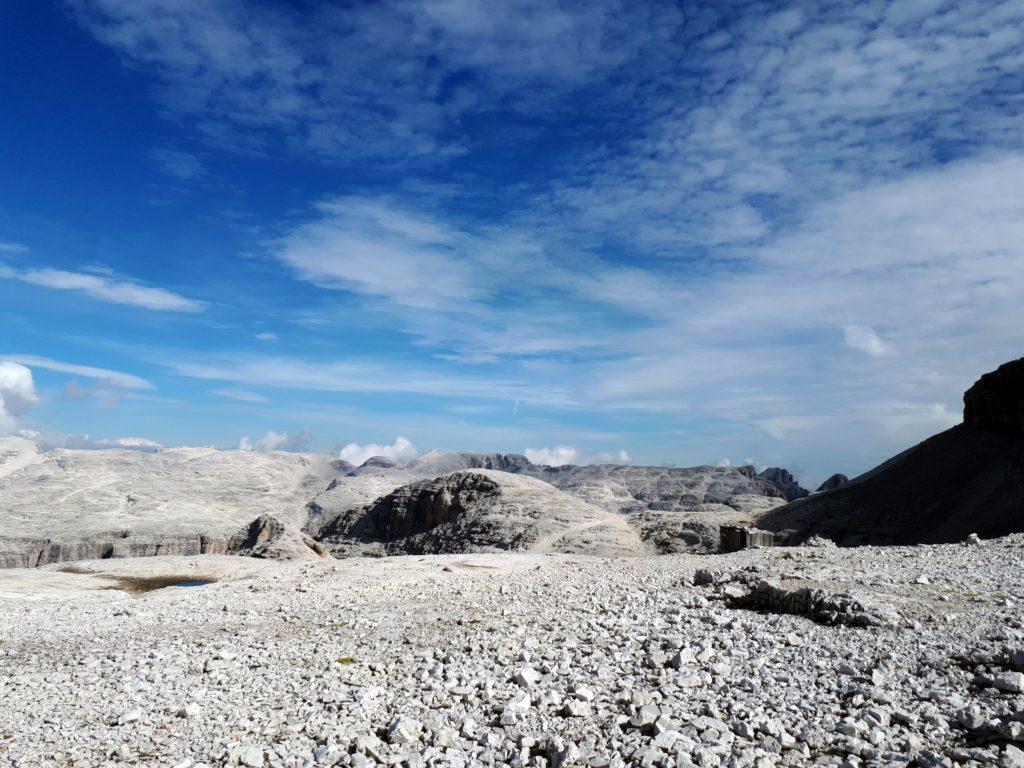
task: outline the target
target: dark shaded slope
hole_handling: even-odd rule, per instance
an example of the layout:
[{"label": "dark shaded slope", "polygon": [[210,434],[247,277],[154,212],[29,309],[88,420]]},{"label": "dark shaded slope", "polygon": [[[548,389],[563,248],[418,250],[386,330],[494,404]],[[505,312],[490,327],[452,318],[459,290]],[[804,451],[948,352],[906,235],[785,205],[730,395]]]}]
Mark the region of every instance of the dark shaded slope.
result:
[{"label": "dark shaded slope", "polygon": [[815,534],[830,538],[840,545],[942,543],[962,541],[972,532],[986,538],[1024,531],[1024,438],[983,427],[961,424],[922,442],[836,490],[801,499],[764,514],[758,525],[773,531],[794,530],[793,541],[800,541]]}]

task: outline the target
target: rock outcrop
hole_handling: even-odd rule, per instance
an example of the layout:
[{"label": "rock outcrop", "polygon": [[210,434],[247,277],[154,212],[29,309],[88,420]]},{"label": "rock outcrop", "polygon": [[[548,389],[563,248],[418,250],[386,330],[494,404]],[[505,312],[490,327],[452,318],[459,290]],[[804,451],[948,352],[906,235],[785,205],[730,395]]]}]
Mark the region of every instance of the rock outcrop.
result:
[{"label": "rock outcrop", "polygon": [[787,469],[776,467],[769,467],[758,474],[758,478],[770,489],[778,490],[778,495],[789,501],[808,496],[810,492],[799,484],[791,473]]},{"label": "rock outcrop", "polygon": [[95,534],[81,538],[68,537],[63,539],[41,538],[28,538],[0,536],[0,568],[32,568],[55,563],[84,560],[172,555],[228,554],[232,539],[228,536],[212,536],[200,533],[188,534],[174,534],[134,535],[127,530]]},{"label": "rock outcrop", "polygon": [[825,492],[835,490],[848,484],[850,480],[845,474],[839,473],[835,473],[828,478],[814,491],[817,493]]},{"label": "rock outcrop", "polygon": [[232,538],[227,553],[261,558],[281,560],[313,559],[327,556],[326,552],[320,544],[300,531],[284,524],[275,518],[267,515],[262,515],[251,523],[242,535]]},{"label": "rock outcrop", "polygon": [[761,516],[758,525],[779,532],[787,532],[795,543],[817,534],[843,545],[944,543],[963,542],[974,532],[985,539],[1024,531],[1024,434],[1014,432],[1024,395],[1024,390],[1013,388],[1024,362],[1017,360],[984,377],[965,394],[965,422],[928,439],[835,490],[796,501]]},{"label": "rock outcrop", "polygon": [[785,502],[783,490],[773,480],[793,477],[782,469],[777,479],[760,478],[751,466],[677,468],[616,465],[567,465],[555,467],[532,464],[526,457],[516,454],[429,453],[416,460],[385,468],[372,463],[365,464],[332,481],[329,487],[314,497],[307,508],[308,519],[304,530],[316,538],[325,524],[382,497],[399,486],[461,470],[479,468],[535,478],[602,510],[624,516],[656,552],[669,552],[716,549],[719,524],[750,524],[754,517]]},{"label": "rock outcrop", "polygon": [[964,393],[964,414],[963,423],[969,426],[989,429],[1013,436],[1024,437],[1024,357],[1001,365],[994,371],[985,374],[971,387]]},{"label": "rock outcrop", "polygon": [[734,506],[741,504],[738,500],[753,497],[784,499],[784,494],[776,485],[758,476],[752,467],[717,467],[707,466],[684,468],[620,465],[569,465],[558,467],[530,465],[518,469],[519,473],[529,475],[604,508],[624,513],[631,513],[645,510],[669,512],[691,510],[702,504],[723,504]]},{"label": "rock outcrop", "polygon": [[339,514],[321,527],[318,538],[329,551],[341,554],[370,553],[400,553],[425,554],[498,551],[549,551],[603,555],[628,555],[648,553],[636,533],[622,516],[599,509],[535,479],[493,470],[462,470],[438,478],[411,483],[363,507]]}]

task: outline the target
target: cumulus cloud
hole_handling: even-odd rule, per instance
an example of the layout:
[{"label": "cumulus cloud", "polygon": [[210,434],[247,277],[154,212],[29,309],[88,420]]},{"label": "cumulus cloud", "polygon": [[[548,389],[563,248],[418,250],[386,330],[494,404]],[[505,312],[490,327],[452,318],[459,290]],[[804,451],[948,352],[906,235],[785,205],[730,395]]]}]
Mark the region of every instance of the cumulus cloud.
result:
[{"label": "cumulus cloud", "polygon": [[52,289],[77,292],[105,302],[162,311],[183,312],[200,312],[206,307],[204,303],[162,288],[151,287],[129,279],[49,268],[20,270],[0,264],[0,278],[17,280],[24,283]]},{"label": "cumulus cloud", "polygon": [[38,401],[31,370],[23,365],[7,360],[0,360],[0,434],[4,435],[11,434],[16,431],[18,420],[30,407]]},{"label": "cumulus cloud", "polygon": [[372,444],[360,444],[353,442],[346,444],[339,450],[338,458],[355,465],[361,465],[368,459],[375,456],[380,456],[398,461],[415,459],[420,454],[411,441],[399,435],[391,445]]},{"label": "cumulus cloud", "polygon": [[570,445],[557,445],[553,447],[533,448],[526,448],[523,453],[532,463],[546,466],[605,464],[627,464],[631,462],[631,456],[624,450],[620,450],[615,454],[604,452],[586,452]]},{"label": "cumulus cloud", "polygon": [[848,325],[843,329],[846,346],[873,356],[882,356],[888,353],[889,348],[871,327],[860,325]]},{"label": "cumulus cloud", "polygon": [[255,440],[247,436],[243,436],[239,441],[238,450],[267,452],[272,451],[301,452],[308,450],[312,440],[312,433],[308,428],[304,428],[297,433],[291,434],[284,432],[268,431],[263,437]]}]

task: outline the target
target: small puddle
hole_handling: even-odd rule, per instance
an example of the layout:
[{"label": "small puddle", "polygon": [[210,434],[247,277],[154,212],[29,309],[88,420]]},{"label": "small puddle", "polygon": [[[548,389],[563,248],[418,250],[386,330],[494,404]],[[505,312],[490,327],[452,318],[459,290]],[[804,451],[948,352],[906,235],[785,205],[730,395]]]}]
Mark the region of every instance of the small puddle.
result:
[{"label": "small puddle", "polygon": [[108,588],[117,589],[135,594],[141,594],[167,588],[201,587],[215,582],[217,580],[210,578],[197,578],[193,576],[167,576],[163,577],[117,577],[117,584]]},{"label": "small puddle", "polygon": [[134,594],[142,594],[167,588],[202,587],[216,582],[217,578],[200,576],[194,574],[144,577],[108,575],[73,566],[68,566],[58,569],[64,573],[95,576],[117,583],[104,588],[124,591]]}]

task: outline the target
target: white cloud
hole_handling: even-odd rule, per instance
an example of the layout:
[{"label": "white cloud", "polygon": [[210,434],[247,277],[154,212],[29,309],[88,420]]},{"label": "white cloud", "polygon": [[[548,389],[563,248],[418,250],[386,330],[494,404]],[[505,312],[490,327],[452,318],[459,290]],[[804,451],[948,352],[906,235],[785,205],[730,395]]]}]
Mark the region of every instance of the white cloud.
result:
[{"label": "white cloud", "polygon": [[247,436],[240,438],[238,445],[238,450],[267,452],[273,451],[302,452],[308,450],[312,439],[312,434],[309,429],[305,428],[292,435],[286,432],[269,431],[261,438],[254,440]]},{"label": "white cloud", "polygon": [[0,435],[12,434],[16,429],[19,417],[38,401],[31,370],[23,365],[7,360],[0,360]]},{"label": "white cloud", "polygon": [[373,443],[363,445],[353,442],[344,445],[339,451],[338,458],[358,466],[362,464],[368,459],[375,456],[380,456],[397,461],[410,460],[415,458],[420,454],[413,444],[406,437],[398,436],[392,444],[388,445],[373,444]]},{"label": "white cloud", "polygon": [[270,402],[270,399],[260,394],[244,390],[222,388],[222,389],[211,390],[211,393],[218,396],[243,402],[256,403],[263,403]]},{"label": "white cloud", "polygon": [[0,253],[11,253],[16,254],[28,252],[29,248],[22,244],[6,242],[0,242]]},{"label": "white cloud", "polygon": [[83,450],[97,450],[116,449],[146,452],[155,452],[166,448],[163,444],[146,438],[134,437],[127,437],[112,439],[95,439],[86,434],[66,433],[49,430],[35,430],[21,429],[18,434],[39,444],[45,450],[60,449]]},{"label": "white cloud", "polygon": [[882,356],[889,353],[888,347],[871,327],[860,325],[848,325],[843,328],[845,342],[847,346],[873,356]]},{"label": "white cloud", "polygon": [[132,437],[124,437],[109,441],[98,441],[101,442],[109,442],[114,446],[118,447],[145,451],[150,450],[154,451],[166,448],[163,444],[146,438]]},{"label": "white cloud", "polygon": [[463,307],[481,292],[470,279],[469,266],[455,246],[465,244],[467,239],[463,234],[440,225],[428,217],[379,201],[355,197],[342,197],[317,204],[318,218],[298,227],[281,239],[275,252],[278,258],[297,272],[298,276],[322,287],[346,290],[391,299],[398,305],[420,309],[436,308],[454,303]]},{"label": "white cloud", "polygon": [[732,461],[728,458],[722,458],[715,466],[722,467],[728,467],[732,466]]},{"label": "white cloud", "polygon": [[191,299],[165,289],[146,286],[137,282],[121,278],[117,279],[100,275],[46,268],[20,271],[0,264],[0,278],[17,280],[32,285],[59,290],[76,291],[106,302],[139,307],[159,311],[198,312],[204,309],[206,303]]},{"label": "white cloud", "polygon": [[195,359],[195,355],[174,362],[163,355],[153,361],[172,367],[179,374],[195,378],[235,382],[244,385],[332,392],[414,393],[440,397],[468,397],[490,399],[518,399],[524,402],[567,405],[571,402],[565,392],[554,386],[549,387],[510,379],[469,376],[461,372],[439,372],[424,366],[412,366],[360,360],[317,360],[288,357],[249,356],[229,354],[208,361]]},{"label": "white cloud", "polygon": [[[776,444],[819,455],[859,441],[877,458],[955,417],[960,393],[982,372],[1019,353],[1024,287],[1024,133],[1014,107],[1023,68],[1024,6],[1014,0],[920,0],[806,4],[771,14],[756,4],[705,3],[692,14],[673,3],[598,3],[579,7],[526,0],[489,5],[473,0],[366,5],[336,13],[326,6],[305,15],[219,0],[70,0],[95,37],[157,76],[168,113],[199,127],[211,143],[247,151],[291,150],[334,158],[381,156],[403,163],[480,151],[469,117],[501,107],[543,128],[565,108],[581,128],[570,152],[545,165],[553,175],[504,178],[497,193],[479,176],[434,195],[331,197],[269,245],[271,253],[302,279],[345,294],[309,324],[326,329],[339,316],[400,327],[444,362],[439,366],[225,355],[175,364],[182,374],[258,387],[492,397],[563,407],[664,413],[665,431],[711,419],[756,444],[721,446],[722,453],[750,451],[777,464]],[[501,226],[464,212],[501,210]],[[840,438],[834,414],[857,439]]]},{"label": "white cloud", "polygon": [[279,339],[278,335],[274,333],[270,332],[262,332],[254,335],[255,339],[263,341],[275,341]]},{"label": "white cloud", "polygon": [[[755,420],[755,424],[777,440],[785,440],[795,432],[803,432],[810,431],[819,426],[827,419],[795,415],[797,416],[780,416]],[[834,427],[834,423],[830,426]]]},{"label": "white cloud", "polygon": [[0,359],[14,362],[25,366],[81,376],[87,378],[98,379],[111,386],[133,389],[153,389],[154,385],[145,379],[131,374],[97,367],[80,365],[58,361],[43,357],[27,355],[0,355]]},{"label": "white cloud", "polygon": [[199,176],[204,172],[204,165],[197,156],[186,151],[168,148],[157,148],[150,151],[151,158],[167,173],[183,181],[190,180]]},{"label": "white cloud", "polygon": [[620,450],[615,454],[604,452],[585,452],[575,447],[567,445],[557,445],[553,447],[533,448],[525,448],[524,455],[535,464],[550,466],[604,464],[627,464],[631,462],[631,456],[624,450]]},{"label": "white cloud", "polygon": [[603,7],[576,7],[533,0],[488,3],[477,0],[451,0],[347,5],[316,4],[297,12],[286,7],[215,0],[66,0],[78,20],[101,42],[116,50],[126,61],[155,75],[166,114],[200,131],[210,143],[233,151],[291,150],[328,158],[381,157],[435,161],[466,152],[463,126],[468,118],[498,109],[531,114],[562,108],[565,95],[638,55],[652,33],[669,37],[683,15],[669,4],[608,3]]}]

